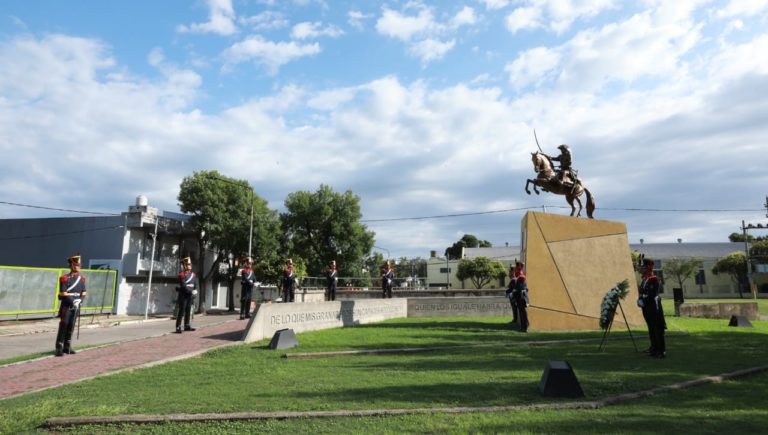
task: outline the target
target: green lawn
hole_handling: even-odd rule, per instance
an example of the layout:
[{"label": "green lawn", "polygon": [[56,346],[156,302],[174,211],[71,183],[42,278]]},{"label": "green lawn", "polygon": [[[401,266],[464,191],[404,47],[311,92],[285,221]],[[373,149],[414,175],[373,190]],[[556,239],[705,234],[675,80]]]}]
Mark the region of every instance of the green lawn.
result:
[{"label": "green lawn", "polygon": [[[417,354],[352,356],[299,360],[282,358],[283,351],[268,350],[265,342],[230,347],[207,353],[201,357],[97,379],[0,402],[0,433],[33,432],[49,416],[196,413],[400,408],[501,406],[551,402],[539,394],[538,384],[547,360],[567,360],[572,364],[588,400],[768,364],[768,322],[756,321],[752,329],[727,327],[727,320],[690,319],[669,317],[668,358],[660,361],[635,352],[626,332],[615,331],[604,352],[598,352],[598,342],[527,346],[513,344],[531,340],[601,337],[599,332],[519,334],[508,327],[506,318],[398,319],[377,324],[299,334],[296,352],[497,343],[498,347],[468,348]],[[760,374],[716,385],[698,387],[597,410],[535,411],[512,413],[442,414],[360,418],[322,418],[259,422],[132,425],[115,427],[93,426],[85,428],[86,433],[140,432],[161,433],[199,433],[262,432],[289,433],[509,432],[652,433],[671,431],[690,433],[757,433],[768,429],[768,415],[763,402],[768,391],[768,374]],[[647,333],[636,330],[639,348],[647,347]]]}]

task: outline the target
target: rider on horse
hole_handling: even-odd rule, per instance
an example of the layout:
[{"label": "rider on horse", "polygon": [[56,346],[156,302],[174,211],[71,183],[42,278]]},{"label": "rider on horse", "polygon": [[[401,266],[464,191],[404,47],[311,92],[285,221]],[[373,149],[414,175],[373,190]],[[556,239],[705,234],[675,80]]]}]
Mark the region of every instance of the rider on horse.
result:
[{"label": "rider on horse", "polygon": [[558,170],[558,177],[561,184],[570,184],[574,186],[580,181],[576,175],[576,171],[572,167],[572,155],[568,145],[567,144],[563,144],[557,147],[562,153],[557,157],[550,157],[551,160],[559,162],[560,166]]}]

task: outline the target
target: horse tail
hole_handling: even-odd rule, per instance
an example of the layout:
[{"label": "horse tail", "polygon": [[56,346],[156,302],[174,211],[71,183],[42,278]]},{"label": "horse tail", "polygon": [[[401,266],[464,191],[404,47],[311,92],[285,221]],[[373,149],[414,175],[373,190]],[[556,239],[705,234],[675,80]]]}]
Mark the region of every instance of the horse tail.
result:
[{"label": "horse tail", "polygon": [[587,196],[587,202],[586,206],[588,218],[592,219],[593,217],[593,213],[596,207],[595,201],[593,196],[590,191],[586,188],[584,188],[584,190]]}]

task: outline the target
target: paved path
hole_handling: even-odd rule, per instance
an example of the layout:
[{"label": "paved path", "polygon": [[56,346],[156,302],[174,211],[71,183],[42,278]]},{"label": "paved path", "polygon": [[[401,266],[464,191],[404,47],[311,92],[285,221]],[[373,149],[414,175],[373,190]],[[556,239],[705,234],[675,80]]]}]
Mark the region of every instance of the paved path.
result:
[{"label": "paved path", "polygon": [[[42,390],[104,375],[131,368],[144,367],[196,355],[214,348],[238,343],[247,322],[236,320],[231,316],[204,316],[207,322],[202,322],[203,315],[195,323],[197,331],[174,334],[172,321],[150,322],[132,333],[133,338],[115,344],[78,351],[76,355],[66,355],[62,357],[51,356],[25,362],[0,366],[0,400],[35,391]],[[46,334],[29,334],[18,337],[1,337],[0,342],[4,346],[8,340],[34,340],[42,335],[49,351],[55,338]],[[130,328],[126,326],[96,329],[104,335],[126,334]],[[155,324],[166,333],[146,338],[154,328]],[[66,364],[66,371],[61,370],[62,364]],[[27,354],[35,352],[32,348]]]}]

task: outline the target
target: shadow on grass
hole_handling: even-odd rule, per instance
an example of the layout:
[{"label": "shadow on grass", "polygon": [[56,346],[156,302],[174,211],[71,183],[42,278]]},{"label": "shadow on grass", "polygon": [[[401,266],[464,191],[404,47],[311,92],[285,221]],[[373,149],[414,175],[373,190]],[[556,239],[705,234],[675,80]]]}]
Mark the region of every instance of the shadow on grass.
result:
[{"label": "shadow on grass", "polygon": [[232,332],[227,332],[219,334],[205,336],[201,338],[217,340],[226,341],[240,341],[242,337],[243,331],[230,331]]}]

